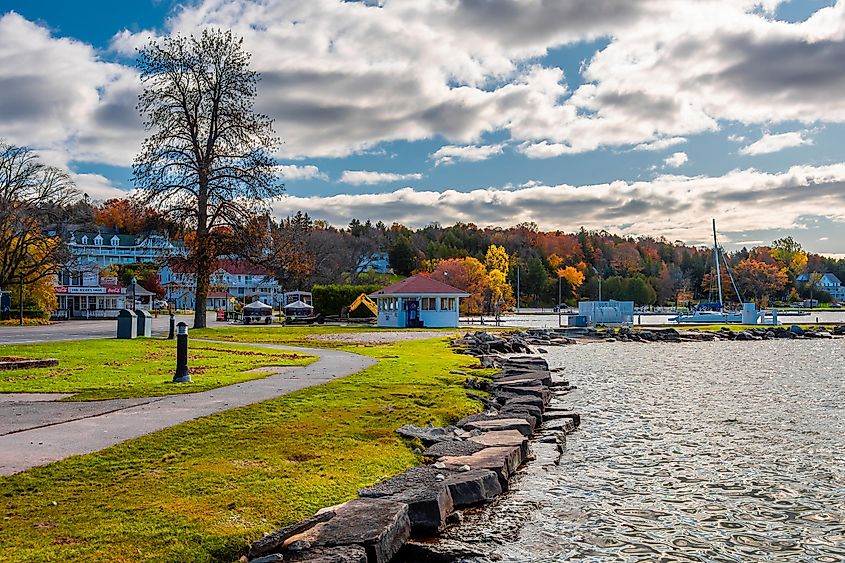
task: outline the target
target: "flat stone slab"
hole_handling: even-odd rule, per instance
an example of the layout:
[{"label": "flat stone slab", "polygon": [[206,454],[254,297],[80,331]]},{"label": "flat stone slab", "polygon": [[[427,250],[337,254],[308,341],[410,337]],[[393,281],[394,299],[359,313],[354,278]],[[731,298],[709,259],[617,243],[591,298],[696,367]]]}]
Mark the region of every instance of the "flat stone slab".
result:
[{"label": "flat stone slab", "polygon": [[388,563],[410,537],[411,528],[407,504],[379,498],[358,498],[325,510],[336,513],[332,520],[319,524],[300,534],[293,536],[286,541],[286,546],[298,541],[306,541],[313,547],[327,548],[358,545],[364,548],[369,563]]},{"label": "flat stone slab", "polygon": [[531,405],[515,403],[517,404],[509,404],[500,408],[499,413],[504,416],[510,416],[519,418],[532,419],[534,428],[538,427],[542,422],[542,410],[539,408]]},{"label": "flat stone slab", "polygon": [[501,484],[497,473],[488,469],[471,469],[470,471],[458,472],[450,472],[443,483],[448,489],[456,508],[464,508],[489,502],[503,492]]},{"label": "flat stone slab", "polygon": [[366,498],[382,498],[407,504],[412,533],[416,535],[435,535],[445,524],[445,520],[454,511],[453,500],[447,488],[442,482],[444,475],[434,468],[425,466],[410,469],[386,481],[359,491],[360,496]]},{"label": "flat stone slab", "polygon": [[464,440],[450,440],[436,443],[426,449],[423,453],[424,457],[438,458],[444,456],[449,456],[470,455],[486,447],[475,442]]},{"label": "flat stone slab", "polygon": [[504,430],[517,430],[525,436],[531,436],[533,432],[533,424],[524,418],[500,418],[502,419],[483,420],[479,420],[466,423],[463,427],[467,430],[480,430],[484,432],[488,432]]},{"label": "flat stone slab", "polygon": [[487,469],[495,472],[499,478],[502,488],[506,489],[509,478],[523,462],[522,448],[518,446],[508,446],[506,447],[490,447],[469,456],[455,456],[445,457],[440,459],[447,467],[460,467],[466,465],[473,469]]},{"label": "flat stone slab", "polygon": [[567,434],[573,432],[576,428],[576,426],[571,418],[563,418],[554,420],[544,423],[543,428],[545,430],[557,430],[562,431]]},{"label": "flat stone slab", "polygon": [[527,446],[528,440],[523,434],[516,430],[503,430],[501,431],[495,431],[487,432],[469,439],[469,441],[477,443],[486,447]]},{"label": "flat stone slab", "polygon": [[283,561],[309,563],[367,563],[367,554],[363,547],[355,545],[349,546],[341,546],[329,548],[314,548],[296,552],[285,552]]},{"label": "flat stone slab", "polygon": [[494,381],[494,385],[513,384],[539,384],[549,386],[552,382],[551,374],[547,371],[531,371],[514,375],[509,375],[493,376]]},{"label": "flat stone slab", "polygon": [[581,421],[580,414],[573,411],[559,410],[549,410],[544,413],[544,419],[547,421],[551,421],[563,419],[571,419],[573,423],[576,427],[579,426]]}]

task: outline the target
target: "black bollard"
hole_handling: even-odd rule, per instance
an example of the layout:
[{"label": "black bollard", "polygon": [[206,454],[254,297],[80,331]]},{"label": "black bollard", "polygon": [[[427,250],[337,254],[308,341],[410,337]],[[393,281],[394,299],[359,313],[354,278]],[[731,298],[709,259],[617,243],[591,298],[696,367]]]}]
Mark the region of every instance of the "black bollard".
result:
[{"label": "black bollard", "polygon": [[188,369],[188,328],[186,323],[180,322],[177,326],[176,336],[177,344],[177,362],[176,371],[173,380],[174,383],[187,383],[192,381]]},{"label": "black bollard", "polygon": [[169,332],[168,339],[172,340],[175,336],[175,316],[172,312],[169,317]]}]

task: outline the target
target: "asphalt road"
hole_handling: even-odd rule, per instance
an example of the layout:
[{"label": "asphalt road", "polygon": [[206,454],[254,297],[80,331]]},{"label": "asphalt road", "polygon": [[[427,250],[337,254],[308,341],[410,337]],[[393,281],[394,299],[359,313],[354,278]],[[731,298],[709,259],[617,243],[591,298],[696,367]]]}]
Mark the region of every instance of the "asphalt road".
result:
[{"label": "asphalt road", "polygon": [[[50,325],[40,326],[0,326],[0,344],[22,344],[57,341],[67,341],[116,337],[117,319],[109,319],[107,320],[83,320],[59,321]],[[152,329],[153,335],[166,335],[169,329],[169,317],[164,314],[152,319]],[[193,324],[193,315],[176,315],[176,322],[186,322],[190,328]],[[214,314],[210,313],[208,317],[208,326],[214,326]]]}]

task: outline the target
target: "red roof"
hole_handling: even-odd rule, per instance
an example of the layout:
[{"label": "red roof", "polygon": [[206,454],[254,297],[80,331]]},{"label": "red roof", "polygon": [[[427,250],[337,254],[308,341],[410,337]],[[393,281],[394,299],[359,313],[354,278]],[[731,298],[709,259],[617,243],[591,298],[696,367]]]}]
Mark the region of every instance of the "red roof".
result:
[{"label": "red roof", "polygon": [[468,294],[464,291],[425,276],[412,276],[375,292],[370,296],[393,295],[403,295],[407,294],[420,295],[452,295],[467,296]]},{"label": "red roof", "polygon": [[212,291],[207,293],[207,298],[229,298],[233,297],[230,293],[223,291]]}]

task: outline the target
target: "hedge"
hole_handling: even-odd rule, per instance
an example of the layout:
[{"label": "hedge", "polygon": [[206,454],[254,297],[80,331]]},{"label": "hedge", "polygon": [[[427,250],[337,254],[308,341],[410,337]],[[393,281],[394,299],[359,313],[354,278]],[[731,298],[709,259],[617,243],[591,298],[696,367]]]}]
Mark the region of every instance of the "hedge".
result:
[{"label": "hedge", "polygon": [[[384,286],[376,285],[341,285],[333,284],[331,285],[316,285],[312,288],[313,304],[317,313],[329,316],[336,316],[340,314],[342,309],[349,306],[361,293],[371,294]],[[354,318],[373,317],[372,313],[366,307],[362,306],[350,315]]]}]

